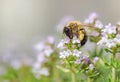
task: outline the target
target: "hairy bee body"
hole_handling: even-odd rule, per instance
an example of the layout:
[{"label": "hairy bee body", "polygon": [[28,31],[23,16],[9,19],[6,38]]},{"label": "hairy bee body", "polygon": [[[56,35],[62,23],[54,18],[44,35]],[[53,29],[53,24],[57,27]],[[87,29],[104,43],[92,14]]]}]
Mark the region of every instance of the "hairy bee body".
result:
[{"label": "hairy bee body", "polygon": [[63,33],[67,34],[65,35],[67,36],[71,39],[73,39],[74,36],[76,36],[80,41],[82,47],[86,42],[87,40],[87,35],[85,29],[79,21],[70,21],[72,22],[68,22],[65,26],[63,30]]}]

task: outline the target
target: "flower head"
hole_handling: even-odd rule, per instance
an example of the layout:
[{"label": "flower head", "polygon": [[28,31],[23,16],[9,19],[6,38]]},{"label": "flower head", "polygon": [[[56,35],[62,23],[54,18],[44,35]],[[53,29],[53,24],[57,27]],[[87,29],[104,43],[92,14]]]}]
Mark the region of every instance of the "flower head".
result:
[{"label": "flower head", "polygon": [[107,24],[103,30],[102,30],[104,33],[111,34],[113,33],[114,35],[116,32],[116,26],[113,26],[110,22],[108,25]]},{"label": "flower head", "polygon": [[93,12],[93,13],[90,14],[87,19],[85,19],[84,23],[86,24],[90,24],[94,22],[98,17],[98,15],[97,14]]},{"label": "flower head", "polygon": [[73,37],[72,42],[73,44],[78,43],[80,43],[80,41],[77,37]]},{"label": "flower head", "polygon": [[95,68],[93,64],[90,64],[89,67],[90,70],[93,70]]},{"label": "flower head", "polygon": [[109,24],[105,26],[106,27],[102,29],[102,34],[101,32],[102,35],[101,40],[96,44],[101,45],[103,45],[108,48],[112,48],[118,46],[116,45],[120,44],[120,38],[119,40],[120,37],[118,33],[117,34],[116,26],[113,25],[109,23]]},{"label": "flower head", "polygon": [[47,66],[44,64],[51,61],[49,59],[54,52],[54,41],[55,41],[54,37],[50,36],[47,38],[47,39],[41,42],[35,46],[35,48],[37,51],[37,55],[35,63],[33,65],[32,70],[33,74],[37,77],[35,78],[40,78],[41,75],[48,76],[49,74],[49,70]]},{"label": "flower head", "polygon": [[95,22],[95,27],[101,29],[103,28],[103,25],[101,21],[97,20]]},{"label": "flower head", "polygon": [[66,48],[65,47],[65,44],[67,44],[71,41],[70,40],[69,38],[64,38],[66,39],[62,39],[57,46],[57,48],[62,49]]}]

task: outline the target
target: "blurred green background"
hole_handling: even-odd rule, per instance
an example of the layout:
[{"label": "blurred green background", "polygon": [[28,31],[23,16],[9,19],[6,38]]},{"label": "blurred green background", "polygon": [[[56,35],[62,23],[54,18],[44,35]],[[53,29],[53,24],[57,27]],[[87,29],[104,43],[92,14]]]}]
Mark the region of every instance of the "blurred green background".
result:
[{"label": "blurred green background", "polygon": [[71,15],[73,16],[78,20],[82,21],[87,17],[89,13],[93,12],[97,12],[100,16],[101,22],[102,20],[104,24],[106,24],[110,22],[114,24],[116,22],[120,20],[120,5],[119,7],[120,0],[0,0],[0,55],[8,54],[17,55],[34,55],[33,52],[33,45],[45,37],[49,35],[55,35],[56,33],[56,27],[62,17],[69,15]]}]

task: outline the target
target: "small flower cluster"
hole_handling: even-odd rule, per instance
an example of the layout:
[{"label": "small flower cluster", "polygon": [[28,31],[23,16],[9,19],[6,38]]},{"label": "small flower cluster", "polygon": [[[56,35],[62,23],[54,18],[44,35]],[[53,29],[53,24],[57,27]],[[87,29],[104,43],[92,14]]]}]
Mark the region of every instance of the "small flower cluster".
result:
[{"label": "small flower cluster", "polygon": [[46,65],[46,63],[50,62],[49,58],[51,57],[54,52],[54,47],[53,49],[55,39],[53,38],[55,37],[49,36],[46,40],[41,42],[35,46],[35,48],[37,51],[38,55],[37,56],[37,60],[33,65],[32,71],[36,77],[36,78],[40,78],[41,75],[45,76],[49,76],[50,75],[49,72],[48,66],[44,66]]},{"label": "small flower cluster", "polygon": [[66,67],[67,65],[67,69],[71,69],[70,70],[75,72],[73,73],[81,72],[81,71],[85,73],[87,75],[98,75],[98,73],[95,69],[95,65],[94,65],[98,59],[99,58],[95,58],[92,62],[90,59],[88,55],[84,55],[80,50],[80,46],[79,43],[80,45],[80,40],[75,37],[72,37],[74,38],[70,40],[69,38],[62,39],[60,43],[59,43],[57,47],[58,47],[60,51],[59,53],[59,57],[62,61],[62,65]]},{"label": "small flower cluster", "polygon": [[109,23],[109,24],[105,26],[106,27],[102,29],[102,33],[100,34],[102,34],[102,38],[101,39],[97,44],[99,45],[103,45],[107,48],[109,48],[118,47],[120,44],[120,37],[119,30],[117,30],[117,26],[115,26]]},{"label": "small flower cluster", "polygon": [[102,27],[103,29],[103,25],[101,21],[99,20],[98,19],[98,15],[96,13],[92,13],[88,16],[87,20],[86,18],[84,22],[85,26],[89,27],[88,28],[88,34],[89,32],[88,36],[89,35],[91,43],[92,42],[98,42],[101,36],[100,32],[101,34],[101,31]]},{"label": "small flower cluster", "polygon": [[9,67],[14,68],[12,69],[18,70],[22,67],[24,66],[28,66],[28,67],[32,65],[33,61],[33,57],[29,56],[25,54],[21,54],[21,56],[19,57],[15,56],[15,58],[13,54],[9,53],[10,54],[1,55],[0,59],[0,63],[4,64],[3,67],[7,67],[5,66]]},{"label": "small flower cluster", "polygon": [[66,38],[61,40],[57,47],[58,49],[59,47],[60,53],[59,52],[60,56],[59,57],[64,59],[70,56],[73,56],[78,58],[78,56],[79,58],[82,52],[79,50],[77,49],[81,46],[77,44],[80,44],[80,42],[75,36],[71,41],[68,37]]}]

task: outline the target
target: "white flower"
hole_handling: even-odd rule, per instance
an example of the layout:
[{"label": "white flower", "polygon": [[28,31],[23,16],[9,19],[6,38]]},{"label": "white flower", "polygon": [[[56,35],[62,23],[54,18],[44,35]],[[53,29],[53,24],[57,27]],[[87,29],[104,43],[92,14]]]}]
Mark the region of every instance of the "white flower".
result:
[{"label": "white flower", "polygon": [[65,58],[70,56],[71,55],[76,57],[80,57],[80,56],[82,52],[76,49],[72,51],[68,49],[60,52],[60,56],[59,57],[64,59]]},{"label": "white flower", "polygon": [[120,44],[120,34],[117,34],[115,38],[113,40],[118,44]]},{"label": "white flower", "polygon": [[40,69],[33,68],[32,71],[34,74],[36,78],[40,79],[41,74],[42,75],[47,76],[49,76],[49,72],[47,68],[38,68]]},{"label": "white flower", "polygon": [[73,45],[75,43],[80,43],[80,41],[77,37],[73,37],[72,41]]},{"label": "white flower", "polygon": [[37,62],[44,63],[46,61],[45,54],[43,53],[39,53],[37,56]]},{"label": "white flower", "polygon": [[45,43],[43,42],[41,42],[36,45],[35,46],[35,50],[40,51],[42,51],[44,49],[45,45]]},{"label": "white flower", "polygon": [[80,56],[82,52],[76,49],[73,51],[73,56],[80,57]]},{"label": "white flower", "polygon": [[11,61],[11,65],[14,69],[18,70],[22,65],[22,62],[19,60],[15,59]]},{"label": "white flower", "polygon": [[49,76],[49,72],[47,68],[43,68],[38,71],[40,75]]},{"label": "white flower", "polygon": [[102,37],[102,39],[96,44],[99,45],[103,45],[108,41],[107,37]]},{"label": "white flower", "polygon": [[111,48],[116,46],[116,41],[115,43],[114,39],[109,39],[106,37],[102,37],[102,39],[96,44],[99,45],[103,45],[107,47],[107,48]]},{"label": "white flower", "polygon": [[41,64],[39,62],[35,62],[33,65],[33,69],[32,70],[33,72],[36,71],[36,70],[41,68]]},{"label": "white flower", "polygon": [[102,31],[108,34],[116,34],[116,26],[111,25],[111,23],[109,23],[109,24],[105,26],[105,27]]},{"label": "white flower", "polygon": [[50,56],[54,51],[50,46],[47,46],[44,51],[44,52],[46,56]]},{"label": "white flower", "polygon": [[96,37],[99,36],[99,32],[95,31],[94,30],[91,34],[91,36],[92,36]]},{"label": "white flower", "polygon": [[80,57],[80,60],[83,61],[84,64],[88,64],[89,60],[89,56],[88,55],[84,55]]},{"label": "white flower", "polygon": [[97,20],[95,23],[95,27],[101,29],[103,28],[103,25],[101,21]]},{"label": "white flower", "polygon": [[60,51],[60,56],[59,57],[64,59],[65,58],[73,54],[72,53],[70,50],[65,50],[61,52]]},{"label": "white flower", "polygon": [[86,24],[93,23],[96,18],[97,20],[98,16],[96,13],[92,13],[87,17],[89,18],[85,19],[84,23]]},{"label": "white flower", "polygon": [[99,57],[94,57],[93,62],[94,63],[96,63],[99,59]]},{"label": "white flower", "polygon": [[114,39],[110,39],[106,42],[105,46],[109,48],[115,47],[116,45],[116,43],[112,40]]},{"label": "white flower", "polygon": [[31,66],[33,62],[33,58],[28,56],[24,56],[22,59],[22,63],[27,66]]},{"label": "white flower", "polygon": [[64,40],[62,39],[57,46],[57,48],[63,48],[64,46]]},{"label": "white flower", "polygon": [[55,40],[56,39],[52,36],[48,36],[47,38],[47,42],[51,44],[54,44]]},{"label": "white flower", "polygon": [[[108,48],[110,48],[114,47],[118,44],[120,44],[120,34],[116,34],[117,33],[116,30],[116,26],[114,26],[109,23],[110,24],[106,25],[104,29],[102,29],[102,36],[101,40],[96,44],[101,45],[103,45]],[[112,38],[108,38],[109,36],[113,36],[109,34],[115,34],[116,35],[116,36]]]},{"label": "white flower", "polygon": [[81,62],[80,58],[79,60],[78,58],[75,62],[75,64],[80,64]]},{"label": "white flower", "polygon": [[65,43],[66,44],[70,42],[70,39],[68,38],[64,38],[66,39],[62,39],[57,46],[57,48],[62,49],[66,48],[65,47]]},{"label": "white flower", "polygon": [[95,68],[93,64],[90,64],[89,67],[90,70],[93,70]]}]

